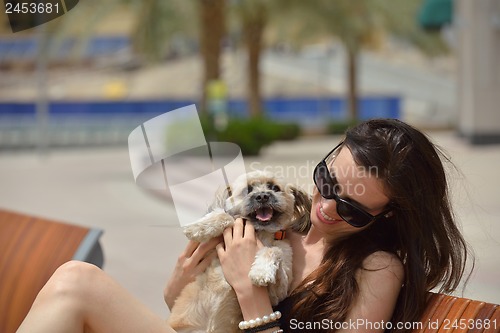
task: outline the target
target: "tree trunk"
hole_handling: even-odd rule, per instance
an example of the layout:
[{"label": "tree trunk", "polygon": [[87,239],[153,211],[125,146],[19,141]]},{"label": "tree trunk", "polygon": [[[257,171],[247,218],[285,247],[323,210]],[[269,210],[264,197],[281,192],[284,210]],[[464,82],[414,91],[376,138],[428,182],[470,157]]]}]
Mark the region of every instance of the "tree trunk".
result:
[{"label": "tree trunk", "polygon": [[347,74],[348,82],[348,89],[347,93],[348,97],[348,111],[349,121],[358,121],[358,79],[357,75],[358,69],[358,57],[359,53],[357,49],[352,47],[346,46],[347,56],[348,70]]},{"label": "tree trunk", "polygon": [[157,3],[156,0],[143,0],[140,4],[139,14],[133,34],[132,48],[134,53],[141,56],[145,56],[149,60],[159,60],[159,54],[157,45],[157,41],[155,38],[154,30],[153,26],[155,22],[150,19],[154,16],[153,12],[156,8]]},{"label": "tree trunk", "polygon": [[262,98],[260,88],[260,71],[259,67],[262,48],[263,33],[265,28],[267,20],[265,10],[266,9],[262,8],[256,11],[255,15],[251,15],[244,20],[243,25],[243,33],[248,54],[247,75],[248,73],[247,98],[248,109],[251,117],[257,117],[262,115]]},{"label": "tree trunk", "polygon": [[201,113],[207,111],[207,103],[206,88],[208,83],[213,80],[219,79],[221,74],[220,69],[221,43],[225,33],[225,8],[226,0],[199,0],[200,30],[199,40],[200,44],[200,52],[203,64],[202,93],[200,104]]}]

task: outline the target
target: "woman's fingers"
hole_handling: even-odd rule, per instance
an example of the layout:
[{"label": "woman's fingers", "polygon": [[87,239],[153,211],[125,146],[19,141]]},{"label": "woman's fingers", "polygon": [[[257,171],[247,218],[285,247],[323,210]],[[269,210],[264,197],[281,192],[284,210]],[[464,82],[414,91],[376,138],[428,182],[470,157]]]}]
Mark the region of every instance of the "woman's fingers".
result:
[{"label": "woman's fingers", "polygon": [[192,241],[189,242],[183,255],[185,259],[184,260],[184,266],[185,268],[189,267],[196,268],[196,272],[200,270],[196,267],[207,257],[207,253],[215,249],[215,246],[223,239],[219,238],[215,238],[206,242],[200,243]]},{"label": "woman's fingers", "polygon": [[185,249],[182,254],[185,258],[190,258],[198,247],[200,243],[192,240],[189,240],[189,241]]},{"label": "woman's fingers", "polygon": [[200,273],[206,270],[206,269],[211,263],[213,259],[217,257],[217,251],[214,249],[211,251],[201,260],[196,268],[196,270],[199,274]]},{"label": "woman's fingers", "polygon": [[235,220],[233,227],[226,228],[224,231],[224,243],[220,243],[216,247],[224,275],[229,284],[236,290],[243,290],[252,285],[248,275],[254,261],[256,253],[258,249],[258,244],[255,237],[255,230],[251,223],[246,223],[240,218]]},{"label": "woman's fingers", "polygon": [[211,239],[209,241],[201,243],[199,245],[194,252],[192,257],[200,260],[204,257],[205,257],[208,252],[214,249],[217,244],[223,239],[219,237]]},{"label": "woman's fingers", "polygon": [[245,223],[244,230],[244,237],[250,238],[254,239],[255,237],[255,230],[254,226],[250,223]]},{"label": "woman's fingers", "polygon": [[233,228],[231,227],[227,227],[223,232],[223,239],[225,246],[226,247],[232,244],[233,236]]},{"label": "woman's fingers", "polygon": [[223,238],[226,248],[230,245],[235,241],[244,238],[248,238],[255,239],[255,230],[254,226],[250,223],[246,223],[246,221],[241,218],[237,218],[234,223],[232,227],[226,228],[223,233]]},{"label": "woman's fingers", "polygon": [[173,273],[168,281],[164,291],[164,298],[169,308],[172,309],[175,300],[187,284],[195,279],[197,275],[205,270],[216,256],[216,251],[214,250],[217,244],[221,242],[223,238],[215,238],[205,242],[201,243],[193,241],[189,241],[185,249],[182,254],[180,254]]},{"label": "woman's fingers", "polygon": [[232,227],[227,227],[223,232],[223,239],[226,247],[230,246],[233,242],[235,240],[237,240],[243,238],[245,234],[245,230],[247,230],[245,226],[245,221],[241,218],[237,218],[234,223]]},{"label": "woman's fingers", "polygon": [[244,235],[244,222],[242,218],[237,218],[234,223],[233,228],[233,238],[236,239],[242,238]]},{"label": "woman's fingers", "polygon": [[221,256],[224,255],[225,251],[225,247],[224,242],[219,242],[221,243],[217,244],[216,248],[216,252],[219,258],[220,260],[221,258]]}]

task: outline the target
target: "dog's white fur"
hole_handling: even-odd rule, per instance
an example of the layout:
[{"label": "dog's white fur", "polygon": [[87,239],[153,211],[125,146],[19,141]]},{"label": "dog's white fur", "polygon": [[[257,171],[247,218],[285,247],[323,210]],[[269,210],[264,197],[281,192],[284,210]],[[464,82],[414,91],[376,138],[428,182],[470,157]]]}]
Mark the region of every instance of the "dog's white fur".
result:
[{"label": "dog's white fur", "polygon": [[[266,247],[259,250],[248,276],[256,286],[268,286],[271,302],[274,306],[287,296],[292,279],[292,250],[287,240],[274,240],[274,232],[293,228],[300,231],[307,227],[310,199],[307,194],[285,183],[268,172],[253,171],[238,179],[223,195],[219,195],[207,214],[197,222],[186,227],[184,231],[189,239],[202,242],[221,235],[224,229],[232,225],[236,217],[241,217],[255,226],[257,236]],[[218,259],[216,258],[207,269],[183,289],[176,301],[168,323],[178,332],[203,332],[218,333],[239,332],[238,323],[243,319],[235,293],[225,279]],[[270,207],[272,211],[272,218],[269,217]]]}]

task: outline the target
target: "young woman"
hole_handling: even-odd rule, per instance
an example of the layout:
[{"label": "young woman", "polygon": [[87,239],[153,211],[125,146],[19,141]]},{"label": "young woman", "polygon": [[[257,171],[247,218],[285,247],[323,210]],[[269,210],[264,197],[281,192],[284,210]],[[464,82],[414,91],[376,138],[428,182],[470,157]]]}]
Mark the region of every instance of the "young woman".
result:
[{"label": "young woman", "polygon": [[[396,120],[371,120],[348,130],[344,140],[330,152],[315,168],[313,176],[316,187],[313,194],[309,229],[303,234],[289,232],[288,237],[294,250],[292,293],[273,310],[265,287],[253,286],[247,275],[259,245],[256,240],[252,226],[239,219],[233,227],[225,230],[223,237],[201,244],[190,242],[181,255],[164,292],[167,305],[172,307],[182,288],[204,270],[215,255],[219,257],[227,280],[236,292],[246,322],[242,327],[249,332],[330,332],[382,332],[387,329],[406,331],[417,321],[425,306],[427,291],[439,285],[444,293],[456,289],[464,272],[467,255],[466,244],[454,222],[447,191],[447,182],[439,152],[424,134],[404,123]],[[72,262],[61,267],[42,290],[18,332],[173,332],[162,319],[154,316],[98,269],[86,264]],[[280,310],[281,316],[271,315],[275,310]]]}]

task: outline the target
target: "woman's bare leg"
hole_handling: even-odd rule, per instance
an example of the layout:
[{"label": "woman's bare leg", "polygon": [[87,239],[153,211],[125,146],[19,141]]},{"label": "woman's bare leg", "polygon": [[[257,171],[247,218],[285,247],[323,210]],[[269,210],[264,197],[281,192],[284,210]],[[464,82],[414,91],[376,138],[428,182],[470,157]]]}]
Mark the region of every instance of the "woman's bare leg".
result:
[{"label": "woman's bare leg", "polygon": [[16,333],[38,333],[47,332],[54,333],[107,332],[133,333],[142,332],[147,333],[176,332],[168,327],[165,320],[158,317],[98,268],[92,265],[80,262],[70,262],[63,265],[57,270],[38,295],[29,313]]}]

